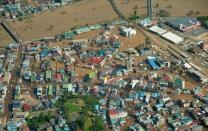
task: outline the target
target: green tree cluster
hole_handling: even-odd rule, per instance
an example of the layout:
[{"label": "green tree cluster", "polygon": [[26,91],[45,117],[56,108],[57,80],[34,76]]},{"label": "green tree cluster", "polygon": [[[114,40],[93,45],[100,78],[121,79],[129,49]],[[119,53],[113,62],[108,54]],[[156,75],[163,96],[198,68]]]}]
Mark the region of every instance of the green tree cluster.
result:
[{"label": "green tree cluster", "polygon": [[48,114],[40,113],[38,117],[35,117],[26,119],[27,123],[27,125],[28,125],[30,129],[35,129],[36,131],[39,127],[39,126],[44,124],[48,122],[49,122],[49,120],[54,118],[54,116],[49,113]]}]

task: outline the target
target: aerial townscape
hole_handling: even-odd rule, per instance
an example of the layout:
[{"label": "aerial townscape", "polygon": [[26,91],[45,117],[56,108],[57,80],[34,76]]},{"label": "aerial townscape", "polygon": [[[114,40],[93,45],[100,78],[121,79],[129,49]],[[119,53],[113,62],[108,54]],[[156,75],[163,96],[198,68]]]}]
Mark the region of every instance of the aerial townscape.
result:
[{"label": "aerial townscape", "polygon": [[208,7],[207,0],[0,0],[0,131],[208,131]]}]

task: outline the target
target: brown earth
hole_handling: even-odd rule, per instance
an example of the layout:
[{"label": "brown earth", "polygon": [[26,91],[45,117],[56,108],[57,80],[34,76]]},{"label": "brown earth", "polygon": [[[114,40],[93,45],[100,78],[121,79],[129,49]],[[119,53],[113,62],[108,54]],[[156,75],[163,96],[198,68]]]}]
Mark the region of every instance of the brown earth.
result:
[{"label": "brown earth", "polygon": [[45,36],[51,36],[68,31],[72,28],[76,26],[79,26],[88,24],[92,24],[109,20],[111,20],[117,17],[110,4],[107,0],[84,0],[78,3],[54,10],[49,10],[41,14],[36,15],[29,18],[27,18],[21,21],[11,21],[10,23],[17,32],[21,35],[24,40],[30,40],[38,38],[41,38]]},{"label": "brown earth", "polygon": [[4,29],[1,25],[0,27],[0,43],[1,43],[0,47],[3,47],[13,42],[13,40],[10,36]]},{"label": "brown earth", "polygon": [[[207,0],[153,0],[154,10],[155,14],[161,9],[167,10],[171,15],[172,16],[182,16],[186,15],[189,11],[194,11],[194,12],[198,11],[200,12],[199,15],[208,15],[208,7]],[[137,6],[137,11],[138,15],[143,16],[147,14],[147,11],[146,0],[116,0],[118,7],[126,16],[133,14],[135,6],[136,4]],[[157,3],[159,6],[156,7]]]},{"label": "brown earth", "polygon": [[[18,33],[22,36],[24,40],[29,40],[46,36],[50,36],[64,32],[69,30],[73,27],[78,26],[100,22],[117,18],[117,16],[108,1],[109,0],[83,0],[81,2],[61,8],[54,10],[50,10],[40,14],[25,19],[21,21],[11,21],[10,23]],[[187,14],[191,10],[195,11],[199,11],[201,13],[198,15],[208,15],[208,5],[206,4],[206,0],[157,0],[153,5],[159,4],[159,8],[155,8],[155,13],[160,9],[165,9],[169,11],[172,16],[182,16]],[[137,4],[138,8],[137,11],[139,15],[146,15],[146,0],[115,0],[120,10],[127,16],[133,13],[133,9]]]}]

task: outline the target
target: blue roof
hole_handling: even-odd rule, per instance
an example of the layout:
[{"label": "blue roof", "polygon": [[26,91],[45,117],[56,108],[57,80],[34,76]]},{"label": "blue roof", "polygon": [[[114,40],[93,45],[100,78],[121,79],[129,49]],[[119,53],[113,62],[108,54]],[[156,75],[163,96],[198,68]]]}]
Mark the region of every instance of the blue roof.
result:
[{"label": "blue roof", "polygon": [[139,91],[138,93],[138,97],[144,97],[146,94],[146,92],[144,91]]},{"label": "blue roof", "polygon": [[160,96],[160,94],[158,93],[154,93],[156,92],[152,93],[152,97],[156,97],[155,98]]},{"label": "blue roof", "polygon": [[154,62],[156,62],[156,58],[152,57],[148,57],[147,61],[148,59],[148,62],[149,66],[150,65],[153,70],[157,70],[160,69],[159,66]]},{"label": "blue roof", "polygon": [[45,57],[49,54],[49,50],[45,50],[41,51],[40,55],[42,56],[40,57]]},{"label": "blue roof", "polygon": [[17,130],[17,126],[14,122],[10,121],[7,123],[7,130],[10,131],[16,131]]},{"label": "blue roof", "polygon": [[13,108],[20,108],[21,106],[21,102],[19,101],[14,101],[13,104]]}]

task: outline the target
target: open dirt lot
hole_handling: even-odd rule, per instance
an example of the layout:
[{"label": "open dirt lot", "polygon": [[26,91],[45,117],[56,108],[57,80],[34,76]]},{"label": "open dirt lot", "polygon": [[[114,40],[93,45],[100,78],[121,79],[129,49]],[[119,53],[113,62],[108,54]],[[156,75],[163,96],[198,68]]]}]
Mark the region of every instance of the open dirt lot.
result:
[{"label": "open dirt lot", "polygon": [[70,28],[77,26],[96,23],[117,18],[117,16],[113,10],[110,4],[107,0],[83,0],[81,2],[61,8],[52,11],[50,10],[41,14],[39,14],[30,18],[25,19],[21,21],[12,22],[12,20],[10,23],[17,32],[21,35],[24,40],[29,40],[46,36],[50,36],[64,32],[70,30]]},{"label": "open dirt lot", "polygon": [[3,47],[13,42],[13,40],[7,32],[6,32],[2,26],[0,26],[0,47]]},{"label": "open dirt lot", "polygon": [[[189,11],[198,11],[200,12],[199,15],[208,15],[208,7],[207,0],[153,0],[154,10],[157,13],[160,9],[164,9],[168,11],[169,11],[172,16],[182,16],[186,15]],[[146,4],[146,0],[116,0],[116,2],[120,10],[127,16],[131,15],[134,11],[134,8],[136,4],[138,8],[136,9],[138,13],[138,15],[142,16],[146,14],[147,7]],[[156,7],[157,3],[159,6]]]}]

